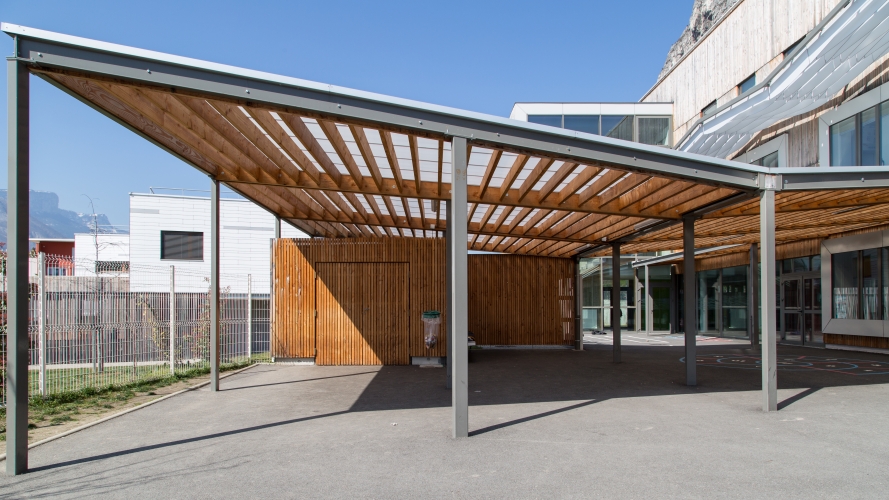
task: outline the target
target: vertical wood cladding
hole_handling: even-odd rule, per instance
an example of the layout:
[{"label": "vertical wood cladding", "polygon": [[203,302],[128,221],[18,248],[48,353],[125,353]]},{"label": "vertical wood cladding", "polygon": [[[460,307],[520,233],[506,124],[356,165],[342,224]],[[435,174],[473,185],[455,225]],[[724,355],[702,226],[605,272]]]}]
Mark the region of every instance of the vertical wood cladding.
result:
[{"label": "vertical wood cladding", "polygon": [[574,343],[574,262],[568,259],[507,255],[471,255],[469,259],[469,329],[475,336],[476,342],[481,345],[569,345]]},{"label": "vertical wood cladding", "polygon": [[281,358],[316,357],[317,364],[408,364],[411,356],[445,356],[446,329],[442,327],[437,345],[429,350],[423,343],[422,311],[437,310],[446,315],[445,284],[445,245],[443,239],[397,238],[350,238],[346,239],[279,239],[273,245],[274,275],[273,279],[274,309],[272,355]]},{"label": "vertical wood cladding", "polygon": [[[425,348],[421,315],[425,310],[439,310],[446,318],[445,243],[443,239],[393,238],[351,238],[347,239],[279,239],[273,245],[273,292],[274,298],[272,355],[281,358],[315,358],[317,364],[338,365],[388,365],[409,364],[411,356],[445,356],[446,328],[442,323],[438,344],[432,349]],[[469,255],[469,325],[479,344],[551,345],[572,343],[574,336],[574,262],[566,259],[505,255]]]}]

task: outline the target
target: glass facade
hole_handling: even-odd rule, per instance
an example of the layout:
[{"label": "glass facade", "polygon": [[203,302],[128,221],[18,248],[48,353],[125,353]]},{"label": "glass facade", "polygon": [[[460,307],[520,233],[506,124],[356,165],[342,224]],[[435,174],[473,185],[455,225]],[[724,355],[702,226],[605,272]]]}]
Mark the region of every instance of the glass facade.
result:
[{"label": "glass facade", "polygon": [[[635,258],[621,258],[620,271],[620,298],[621,326],[624,331],[653,332],[683,332],[683,280],[681,275],[674,276],[672,264],[654,264],[632,268]],[[778,260],[775,287],[777,295],[776,324],[779,341],[823,345],[821,326],[821,256],[817,255]],[[749,313],[750,291],[748,287],[749,265],[698,271],[695,275],[696,324],[699,334],[748,340],[751,320]],[[610,258],[593,258],[581,260],[583,296],[583,325],[585,330],[611,329],[610,315],[612,280]],[[868,252],[854,252],[854,262],[870,262],[868,270],[855,271],[854,276],[869,276],[865,291],[856,293],[869,294],[869,304],[864,313],[871,316],[889,311],[889,266],[882,263],[889,261],[889,248]],[[756,305],[756,323],[761,321],[761,298]],[[840,254],[838,260],[848,259]],[[850,291],[847,295],[858,297]]]},{"label": "glass facade", "polygon": [[749,77],[739,84],[738,89],[739,87],[739,94],[743,94],[753,88],[756,84],[756,75],[754,74]]},{"label": "glass facade", "polygon": [[889,100],[876,106],[867,109],[830,126],[830,166],[879,166],[886,165],[889,158]]},{"label": "glass facade", "polygon": [[652,145],[670,146],[671,116],[600,115],[527,115],[528,122],[573,130]]},{"label": "glass facade", "polygon": [[833,254],[831,258],[831,285],[832,299],[831,310],[832,318],[843,319],[889,320],[889,308],[887,304],[889,297],[889,248],[874,248]]}]

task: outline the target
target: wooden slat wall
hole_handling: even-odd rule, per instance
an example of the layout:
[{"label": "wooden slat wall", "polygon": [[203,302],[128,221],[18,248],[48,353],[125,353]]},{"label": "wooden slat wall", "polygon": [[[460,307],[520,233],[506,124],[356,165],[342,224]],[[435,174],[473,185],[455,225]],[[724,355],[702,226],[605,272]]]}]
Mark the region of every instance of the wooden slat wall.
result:
[{"label": "wooden slat wall", "polygon": [[409,263],[362,263],[347,262],[343,263],[316,263],[317,275],[315,285],[318,314],[316,329],[318,352],[316,363],[320,365],[402,365],[410,363],[409,344]]},{"label": "wooden slat wall", "polygon": [[[318,349],[318,364],[408,364],[411,356],[445,356],[446,331],[443,327],[436,348],[428,349],[424,346],[421,313],[426,310],[438,310],[446,315],[445,286],[445,245],[443,239],[399,238],[349,238],[345,239],[279,239],[273,245],[274,334],[272,344],[272,355],[281,358],[314,358]],[[345,319],[359,317],[361,313],[345,311],[334,299],[338,295],[354,305],[365,299],[371,301],[359,308],[367,307],[375,301],[389,301],[389,312],[385,314],[373,309],[379,319],[369,321],[366,325]],[[338,321],[343,330],[336,335],[317,335],[315,315],[316,305],[325,326]],[[405,279],[407,305],[400,298],[392,282]],[[408,312],[405,326],[395,322],[385,327],[389,317],[400,317],[404,306]],[[360,297],[345,291],[346,283],[354,290],[361,289]],[[316,287],[315,270],[320,271],[321,277]],[[361,263],[373,263],[381,266],[362,267]],[[321,283],[329,272],[331,276],[329,283]],[[358,331],[368,339],[357,339]],[[385,263],[396,263],[400,265],[390,266]],[[344,264],[361,264],[349,267]]]},{"label": "wooden slat wall", "polygon": [[469,259],[469,327],[479,345],[566,345],[574,343],[574,282],[575,264],[573,260],[511,255],[471,255]]},{"label": "wooden slat wall", "polygon": [[843,345],[870,348],[889,349],[889,338],[881,337],[875,337],[851,335],[830,334],[824,333],[824,340],[825,344]]},{"label": "wooden slat wall", "polygon": [[[442,325],[438,345],[432,349],[425,348],[421,315],[424,310],[439,310],[446,316],[445,248],[444,239],[396,238],[350,238],[346,239],[279,239],[273,245],[273,293],[274,297],[272,355],[278,358],[315,358],[317,364],[408,364],[411,356],[446,356],[446,328]],[[548,345],[571,345],[574,337],[574,264],[573,260],[511,255],[469,255],[470,328],[479,344]]]}]

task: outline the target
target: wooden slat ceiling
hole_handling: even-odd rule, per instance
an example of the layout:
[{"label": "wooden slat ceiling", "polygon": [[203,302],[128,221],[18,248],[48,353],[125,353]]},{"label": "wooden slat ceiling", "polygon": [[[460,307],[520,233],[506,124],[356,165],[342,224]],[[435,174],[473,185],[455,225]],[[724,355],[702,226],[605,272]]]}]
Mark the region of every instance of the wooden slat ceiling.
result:
[{"label": "wooden slat ceiling", "polygon": [[[168,150],[311,235],[324,237],[393,236],[434,237],[446,228],[442,201],[450,197],[450,144],[445,137],[426,136],[367,123],[350,123],[288,109],[273,109],[240,102],[45,70],[39,72],[119,119]],[[657,221],[680,220],[682,215],[738,194],[739,190],[623,170],[607,164],[579,164],[526,152],[484,148],[469,142],[469,248],[476,250],[567,257],[608,241],[631,235]],[[889,189],[777,193],[777,236],[779,243],[883,224],[889,217]],[[703,247],[758,242],[758,201],[753,199],[712,213],[696,224],[696,247]],[[680,250],[682,246],[680,223],[626,242],[623,253]]]}]

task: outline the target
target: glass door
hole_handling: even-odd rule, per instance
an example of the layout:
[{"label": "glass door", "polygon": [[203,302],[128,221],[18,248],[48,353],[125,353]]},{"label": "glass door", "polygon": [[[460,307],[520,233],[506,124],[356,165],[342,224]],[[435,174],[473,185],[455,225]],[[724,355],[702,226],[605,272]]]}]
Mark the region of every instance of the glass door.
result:
[{"label": "glass door", "polygon": [[801,278],[797,277],[782,277],[781,282],[781,317],[782,317],[780,338],[782,342],[798,343],[802,343],[802,293]]},{"label": "glass door", "polygon": [[804,337],[803,342],[806,344],[823,345],[824,341],[821,329],[822,322],[821,311],[821,278],[809,277],[811,278],[803,278]]},{"label": "glass door", "polygon": [[652,308],[652,330],[656,332],[670,332],[670,326],[671,289],[669,285],[659,285],[651,285],[650,295]]}]

